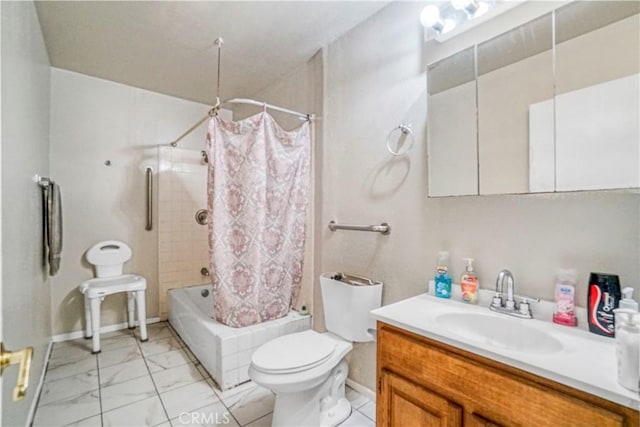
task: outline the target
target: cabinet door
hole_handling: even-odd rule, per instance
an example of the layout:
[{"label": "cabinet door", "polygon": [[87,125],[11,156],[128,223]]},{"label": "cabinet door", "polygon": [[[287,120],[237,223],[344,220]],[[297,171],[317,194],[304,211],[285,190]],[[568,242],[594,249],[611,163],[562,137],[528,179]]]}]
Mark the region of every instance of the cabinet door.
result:
[{"label": "cabinet door", "polygon": [[379,426],[400,427],[412,426],[431,427],[457,427],[462,425],[462,408],[455,403],[448,400],[404,378],[388,371],[381,371],[380,384],[380,394],[378,398],[378,408],[377,421]]},{"label": "cabinet door", "polygon": [[638,2],[617,2],[588,1],[570,3],[556,11],[556,99],[555,103],[556,131],[556,163],[557,191],[593,190],[640,187],[639,161],[640,157],[640,25]]},{"label": "cabinet door", "polygon": [[471,48],[428,66],[428,185],[430,197],[469,195],[478,195],[476,86],[474,64],[474,50]]},{"label": "cabinet door", "polygon": [[[548,14],[478,45],[477,58],[479,174],[480,194],[511,194],[528,193],[539,186],[534,182],[530,183],[529,167],[530,131],[547,136],[553,128],[553,114],[542,115],[532,130],[529,125],[530,105],[553,99],[553,50],[552,15]],[[553,157],[544,166],[552,171]]]}]

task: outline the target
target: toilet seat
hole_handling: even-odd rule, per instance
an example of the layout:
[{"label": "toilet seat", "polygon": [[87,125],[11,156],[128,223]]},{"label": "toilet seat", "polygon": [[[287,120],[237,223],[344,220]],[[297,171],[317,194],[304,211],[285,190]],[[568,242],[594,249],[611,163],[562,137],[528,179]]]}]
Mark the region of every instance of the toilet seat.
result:
[{"label": "toilet seat", "polygon": [[327,361],[333,354],[336,347],[336,341],[314,331],[310,330],[303,332],[285,335],[268,342],[255,351],[252,357],[252,364],[254,368],[265,373],[278,374],[290,374],[311,369]]}]

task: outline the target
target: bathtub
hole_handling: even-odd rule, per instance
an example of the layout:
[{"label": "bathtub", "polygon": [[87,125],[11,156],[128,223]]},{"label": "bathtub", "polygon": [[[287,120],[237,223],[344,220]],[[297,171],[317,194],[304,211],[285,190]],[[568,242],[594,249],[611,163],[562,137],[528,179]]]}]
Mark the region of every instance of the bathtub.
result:
[{"label": "bathtub", "polygon": [[210,374],[223,391],[249,380],[248,370],[253,352],[257,347],[278,336],[310,329],[311,325],[311,317],[293,311],[283,318],[243,328],[233,328],[219,323],[213,319],[213,297],[211,284],[178,289],[169,290],[168,318],[171,325]]}]

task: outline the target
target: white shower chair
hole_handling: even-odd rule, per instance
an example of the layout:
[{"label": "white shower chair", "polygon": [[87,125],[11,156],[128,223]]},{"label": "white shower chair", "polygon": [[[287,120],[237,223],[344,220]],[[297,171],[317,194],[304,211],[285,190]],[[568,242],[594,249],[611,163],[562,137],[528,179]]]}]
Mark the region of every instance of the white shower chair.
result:
[{"label": "white shower chair", "polygon": [[146,278],[136,274],[123,274],[123,264],[131,258],[132,252],[128,245],[120,241],[111,240],[98,243],[89,249],[86,254],[87,261],[94,265],[96,278],[84,281],[78,287],[79,291],[84,294],[86,328],[85,333],[85,338],[92,338],[92,354],[100,353],[100,315],[101,303],[105,297],[116,293],[127,292],[128,322],[129,329],[135,329],[135,312],[137,307],[137,318],[140,328],[140,336],[142,342],[148,341],[146,323],[145,291],[147,287]]}]

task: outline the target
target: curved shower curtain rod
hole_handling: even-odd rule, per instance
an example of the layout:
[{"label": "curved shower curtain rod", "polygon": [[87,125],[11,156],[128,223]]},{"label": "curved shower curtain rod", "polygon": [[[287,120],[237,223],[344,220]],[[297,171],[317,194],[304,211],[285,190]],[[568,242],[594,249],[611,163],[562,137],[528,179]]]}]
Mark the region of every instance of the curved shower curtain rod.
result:
[{"label": "curved shower curtain rod", "polygon": [[201,119],[182,134],[176,139],[169,144],[173,147],[177,147],[177,143],[188,135],[209,118],[217,114],[222,105],[235,103],[238,104],[246,104],[260,106],[274,110],[294,115],[303,120],[308,121],[312,120],[312,115],[298,112],[251,99],[241,98],[236,98],[221,102],[219,97],[220,89],[221,61],[221,52],[224,41],[220,36],[213,42],[217,47],[217,70],[216,93],[216,105]]},{"label": "curved shower curtain rod", "polygon": [[222,105],[233,103],[255,105],[290,114],[297,116],[303,120],[309,121],[313,118],[310,114],[306,114],[265,103],[250,99],[242,98],[236,98],[221,102],[219,97],[220,89],[221,52],[224,41],[220,36],[214,42],[217,47],[218,54],[217,57],[217,71],[216,94],[216,105],[202,118],[176,139],[169,144],[173,147],[176,147],[178,142],[184,138],[192,132],[205,121],[210,117],[212,117],[218,113]]},{"label": "curved shower curtain rod", "polygon": [[217,114],[223,105],[230,104],[245,104],[254,105],[298,116],[299,119],[309,121],[313,119],[313,115],[306,113],[302,113],[295,111],[272,105],[267,103],[245,98],[235,98],[223,102],[210,109],[206,116],[203,117],[197,122],[172,142],[169,144],[173,147],[177,147],[177,143],[183,139],[209,118]]}]

